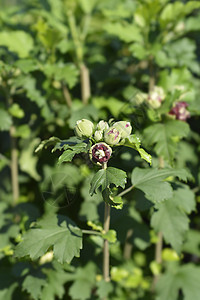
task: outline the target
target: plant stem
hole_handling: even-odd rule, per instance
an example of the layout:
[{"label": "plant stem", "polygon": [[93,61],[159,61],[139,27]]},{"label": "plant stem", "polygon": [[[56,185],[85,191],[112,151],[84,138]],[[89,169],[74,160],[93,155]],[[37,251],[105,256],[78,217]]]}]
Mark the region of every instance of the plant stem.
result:
[{"label": "plant stem", "polygon": [[117,195],[119,197],[121,197],[131,191],[134,187],[134,185],[131,186],[122,192]]},{"label": "plant stem", "polygon": [[77,60],[80,71],[81,90],[81,94],[82,100],[84,104],[87,104],[89,99],[91,95],[90,82],[90,77],[88,68],[85,65],[83,61],[84,54],[83,53],[83,42],[85,38],[87,33],[87,25],[84,31],[84,35],[82,38],[83,40],[81,40],[80,34],[78,31],[74,14],[73,14],[72,10],[69,9],[67,12],[68,20],[71,33],[75,47],[76,55]]},{"label": "plant stem", "polygon": [[91,95],[90,82],[89,70],[88,69],[83,62],[80,67],[81,79],[81,94],[83,103],[86,104],[88,103],[88,99],[89,99]]},{"label": "plant stem", "polygon": [[127,259],[131,259],[132,250],[133,246],[129,241],[129,240],[131,237],[133,233],[133,228],[131,228],[127,231],[125,244],[123,254],[124,259],[129,260]]},{"label": "plant stem", "polygon": [[[155,246],[155,260],[157,264],[161,264],[162,262],[162,254],[163,240],[163,236],[162,232],[159,232],[158,235],[158,240]],[[153,293],[157,282],[159,278],[159,275],[154,275],[154,277],[152,287],[152,288]],[[163,157],[159,157],[159,167],[160,169],[164,168],[164,161]]]},{"label": "plant stem", "polygon": [[[109,268],[109,243],[107,239],[104,239],[103,256],[103,275],[104,279],[106,282],[110,281]],[[104,220],[104,231],[106,234],[109,230],[110,222],[110,208],[109,204],[105,203]]]},{"label": "plant stem", "polygon": [[18,158],[17,151],[16,138],[13,136],[15,132],[15,127],[12,125],[10,128],[10,133],[11,151],[11,181],[12,185],[13,201],[13,205],[16,205],[19,197],[19,189],[18,172]]},{"label": "plant stem", "polygon": [[64,97],[68,107],[71,108],[72,104],[72,101],[71,96],[67,87],[63,82],[62,84],[62,88]]},{"label": "plant stem", "polygon": [[[106,282],[108,282],[110,281],[109,268],[109,258],[110,260],[109,253],[109,241],[106,239],[104,239],[103,252],[103,277]],[[109,230],[110,224],[110,206],[109,204],[105,202],[104,217],[104,231],[106,234]],[[107,163],[103,163],[102,168],[102,169],[106,169],[107,167]]]},{"label": "plant stem", "polygon": [[82,229],[82,233],[85,234],[91,234],[98,235],[102,235],[102,233],[97,231],[91,230],[86,230]]},{"label": "plant stem", "polygon": [[150,92],[154,89],[155,83],[155,77],[154,68],[153,61],[153,57],[150,57],[149,60],[149,72],[150,76],[149,83],[149,92]]}]

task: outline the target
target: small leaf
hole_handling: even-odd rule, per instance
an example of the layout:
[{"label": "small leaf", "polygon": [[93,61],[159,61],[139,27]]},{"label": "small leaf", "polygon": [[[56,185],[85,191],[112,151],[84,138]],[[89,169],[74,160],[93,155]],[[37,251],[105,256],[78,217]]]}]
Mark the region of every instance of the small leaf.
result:
[{"label": "small leaf", "polygon": [[71,161],[75,155],[83,152],[87,152],[88,150],[88,144],[84,143],[80,143],[78,144],[77,144],[73,146],[67,146],[71,149],[68,149],[65,151],[63,153],[59,158],[58,163],[59,166],[61,163]]},{"label": "small leaf", "polygon": [[109,23],[104,26],[105,31],[110,34],[116,36],[121,40],[128,43],[131,42],[135,41],[140,42],[142,41],[142,36],[140,32],[138,27],[133,24],[123,24],[123,25],[119,23]]},{"label": "small leaf", "polygon": [[117,235],[115,230],[109,230],[107,233],[103,234],[102,235],[103,238],[106,239],[111,243],[115,243],[117,240],[116,234]]},{"label": "small leaf", "polygon": [[4,131],[5,130],[9,130],[11,125],[12,125],[12,121],[11,117],[5,110],[1,109],[0,110],[0,130]]},{"label": "small leaf", "polygon": [[60,215],[55,215],[51,214],[46,216],[41,220],[37,223],[36,228],[31,229],[24,235],[24,239],[21,243],[17,245],[15,252],[15,257],[23,257],[29,255],[31,259],[35,260],[45,254],[50,247],[53,247],[53,251],[56,259],[61,263],[65,262],[70,263],[74,256],[79,257],[80,253],[80,249],[82,249],[82,233],[80,229],[68,218],[64,216]]},{"label": "small leaf", "polygon": [[141,142],[139,138],[135,135],[130,135],[130,136],[123,140],[122,141],[120,144],[124,146],[132,148],[139,152],[140,155],[142,159],[146,160],[151,166],[151,155],[146,152],[143,148],[140,148]]},{"label": "small leaf", "polygon": [[59,142],[61,142],[59,138],[55,137],[51,137],[47,140],[42,141],[36,149],[35,151],[36,153],[40,151],[44,148],[46,149],[48,147],[52,145],[54,145]]},{"label": "small leaf", "polygon": [[101,187],[102,191],[106,189],[110,184],[114,184],[117,188],[119,186],[123,188],[124,188],[126,183],[126,173],[123,171],[119,169],[111,167],[106,168],[108,169],[102,169],[97,172],[94,176],[91,182],[90,193],[92,196],[95,192],[96,193],[98,188]]},{"label": "small leaf", "polygon": [[36,138],[31,141],[31,143],[29,140],[21,153],[21,155],[19,161],[20,166],[21,170],[27,173],[33,178],[37,181],[39,181],[41,178],[37,171],[36,166],[37,166],[38,158],[35,154],[35,156],[33,155],[36,145],[38,145],[39,139],[40,138]]},{"label": "small leaf", "polygon": [[13,116],[20,119],[24,117],[24,112],[19,105],[20,104],[14,103],[9,109],[9,113]]}]

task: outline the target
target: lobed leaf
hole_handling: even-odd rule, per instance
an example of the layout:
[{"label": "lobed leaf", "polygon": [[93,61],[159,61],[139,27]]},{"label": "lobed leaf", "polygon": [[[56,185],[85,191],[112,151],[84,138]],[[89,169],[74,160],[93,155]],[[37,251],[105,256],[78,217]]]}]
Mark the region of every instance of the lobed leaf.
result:
[{"label": "lobed leaf", "polygon": [[185,122],[177,120],[172,120],[162,124],[155,124],[149,127],[144,130],[144,138],[148,145],[155,145],[154,149],[155,151],[158,156],[162,156],[166,160],[171,162],[174,158],[175,154],[177,150],[177,143],[179,139],[187,136],[189,132],[189,125]]},{"label": "lobed leaf", "polygon": [[22,242],[18,244],[15,250],[15,257],[23,257],[28,255],[34,260],[44,255],[50,247],[53,247],[53,251],[56,259],[61,263],[65,262],[70,263],[74,256],[79,257],[80,255],[80,249],[82,249],[82,233],[80,229],[68,218],[64,216],[60,215],[53,215],[51,214],[46,216],[41,220],[37,223],[36,228],[31,229],[25,234]]},{"label": "lobed leaf", "polygon": [[135,168],[132,173],[131,180],[135,188],[142,190],[147,198],[148,199],[155,203],[160,202],[166,199],[168,199],[172,197],[172,188],[169,182],[164,181],[167,177],[171,176],[175,176],[182,180],[186,181],[189,176],[190,179],[190,174],[184,169],[145,169]]},{"label": "lobed leaf", "polygon": [[97,190],[100,186],[103,192],[110,184],[114,184],[117,188],[119,186],[123,188],[124,188],[126,183],[126,176],[127,178],[126,172],[123,171],[119,169],[113,167],[109,167],[106,169],[102,169],[97,172],[94,176],[91,182],[90,190],[90,194],[92,195],[97,192]]}]

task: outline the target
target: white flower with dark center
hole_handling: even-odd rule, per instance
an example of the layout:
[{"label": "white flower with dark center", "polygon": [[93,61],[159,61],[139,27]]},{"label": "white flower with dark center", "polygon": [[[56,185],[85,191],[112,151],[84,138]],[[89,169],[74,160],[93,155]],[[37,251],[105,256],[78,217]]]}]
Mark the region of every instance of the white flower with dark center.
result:
[{"label": "white flower with dark center", "polygon": [[110,146],[105,143],[98,143],[94,145],[93,145],[90,150],[89,155],[90,155],[90,159],[95,163],[101,164],[105,163],[110,159],[112,152],[112,150]]}]

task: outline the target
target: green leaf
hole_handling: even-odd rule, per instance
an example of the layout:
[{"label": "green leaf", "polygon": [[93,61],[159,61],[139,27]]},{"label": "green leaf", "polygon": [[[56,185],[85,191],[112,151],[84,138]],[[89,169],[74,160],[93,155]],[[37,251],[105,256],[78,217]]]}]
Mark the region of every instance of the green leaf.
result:
[{"label": "green leaf", "polygon": [[35,151],[36,153],[40,151],[44,148],[45,149],[50,146],[53,145],[54,145],[59,142],[60,142],[60,139],[56,137],[51,137],[47,140],[42,141],[36,149]]},{"label": "green leaf", "polygon": [[187,264],[183,266],[182,266],[180,271],[179,274],[180,285],[184,295],[184,300],[199,299],[200,297],[199,293],[200,279],[200,268],[192,264]]},{"label": "green leaf", "polygon": [[19,56],[19,57],[23,58],[28,56],[31,50],[33,50],[34,46],[33,40],[31,36],[32,35],[30,35],[24,31],[4,31],[0,33],[0,46],[5,46],[11,51],[16,52]]},{"label": "green leaf", "polygon": [[199,249],[200,241],[200,232],[196,230],[191,229],[187,232],[186,236],[185,241],[183,245],[182,250],[183,251],[187,253],[189,253],[197,256],[200,257],[200,247]]},{"label": "green leaf", "polygon": [[147,162],[151,164],[151,155],[147,153],[144,149],[140,147],[141,143],[140,138],[135,135],[131,135],[128,137],[120,143],[121,145],[129,147],[134,149],[139,152],[140,155],[142,159],[146,160]]},{"label": "green leaf", "polygon": [[11,300],[14,298],[13,295],[13,294],[15,290],[18,286],[18,282],[16,282],[16,278],[13,275],[10,269],[9,270],[7,266],[6,269],[2,264],[1,268],[0,279],[0,300]]},{"label": "green leaf", "polygon": [[193,191],[189,189],[190,188],[186,185],[181,185],[178,189],[174,191],[174,197],[173,195],[174,202],[179,209],[188,214],[189,214],[193,211],[195,211],[196,206],[195,195]]},{"label": "green leaf", "polygon": [[156,206],[158,210],[154,213],[151,220],[151,224],[156,231],[158,232],[162,232],[165,240],[168,243],[176,250],[176,252],[180,253],[181,248],[186,232],[189,228],[189,220],[187,216],[183,211],[178,208],[176,201],[176,195],[174,195],[174,197],[164,202],[159,204]]},{"label": "green leaf", "polygon": [[13,136],[18,137],[20,137],[24,139],[29,138],[31,134],[31,131],[29,125],[25,124],[23,125],[21,125],[17,127],[15,132],[14,132]]},{"label": "green leaf", "polygon": [[167,177],[171,176],[175,176],[182,180],[186,181],[189,175],[187,171],[183,169],[149,169],[145,169],[135,168],[132,173],[131,180],[134,187],[143,191],[144,192],[146,197],[154,203],[164,201],[162,200],[168,199],[172,197],[172,190],[171,186],[169,182],[164,181]]},{"label": "green leaf", "polygon": [[102,235],[103,238],[106,239],[111,243],[115,243],[117,240],[117,234],[115,230],[109,230],[107,233],[103,234]]},{"label": "green leaf", "polygon": [[97,190],[100,186],[103,192],[110,184],[113,184],[118,187],[119,186],[123,188],[125,187],[126,182],[126,178],[127,176],[125,172],[119,169],[111,167],[106,168],[108,169],[102,169],[97,172],[94,176],[91,182],[90,193],[92,195],[97,192]]},{"label": "green leaf", "polygon": [[91,1],[85,0],[78,0],[79,3],[81,7],[85,14],[90,14],[95,6],[97,1],[98,0],[89,0]]},{"label": "green leaf", "polygon": [[33,59],[18,59],[20,60],[16,61],[15,66],[19,68],[21,71],[27,74],[36,70],[39,69],[39,62],[37,60]]},{"label": "green leaf", "polygon": [[69,295],[73,298],[71,299],[77,300],[75,299],[84,300],[89,299],[91,295],[91,292],[95,285],[96,269],[94,263],[90,262],[83,268],[77,268],[77,271],[75,275],[75,280],[69,290]]},{"label": "green leaf", "polygon": [[37,181],[39,181],[41,178],[37,171],[36,166],[37,166],[38,158],[36,155],[34,157],[33,155],[36,145],[38,145],[39,139],[40,138],[34,138],[30,143],[30,141],[26,143],[26,146],[22,152],[19,160],[20,167],[22,171],[27,173],[33,178]]},{"label": "green leaf", "polygon": [[105,31],[110,34],[116,36],[121,40],[128,43],[133,41],[140,42],[142,41],[142,36],[140,32],[138,27],[133,24],[123,24],[123,25],[119,23],[109,23],[104,26]]},{"label": "green leaf", "polygon": [[46,285],[46,279],[44,275],[41,271],[38,271],[28,275],[23,282],[22,286],[22,290],[24,290],[28,292],[34,300],[38,300],[40,297],[42,292],[42,288]]},{"label": "green leaf", "polygon": [[199,1],[190,1],[186,3],[182,3],[177,1],[176,2],[167,4],[163,10],[160,16],[160,22],[163,27],[170,23],[179,21],[180,20],[185,16],[189,14],[194,10],[200,7],[200,5]]},{"label": "green leaf", "polygon": [[70,63],[68,64],[64,64],[60,63],[60,64],[53,65],[47,64],[44,67],[44,73],[49,77],[53,77],[55,80],[60,81],[64,81],[68,84],[69,88],[73,88],[76,85],[78,78],[79,73],[77,68],[74,64]]},{"label": "green leaf", "polygon": [[43,289],[41,295],[40,299],[42,300],[45,299],[51,300],[55,300],[56,296],[60,299],[64,296],[65,292],[64,284],[68,281],[72,279],[73,279],[73,274],[69,273],[68,273],[64,270],[62,265],[58,264],[55,264],[55,262],[53,262],[53,269],[45,268],[43,268],[43,274],[44,272],[47,276],[46,284]]},{"label": "green leaf", "polygon": [[75,125],[77,120],[79,120],[83,118],[90,120],[98,120],[98,110],[94,106],[89,104],[89,105],[86,106],[81,103],[78,103],[77,106],[78,106],[77,108],[75,103],[72,108],[71,116],[68,121],[69,123],[70,128],[74,129]]},{"label": "green leaf", "polygon": [[156,300],[176,300],[178,299],[179,285],[177,278],[178,274],[177,271],[173,271],[175,272],[169,272],[165,274],[160,276],[159,280],[156,286],[157,295]]},{"label": "green leaf", "polygon": [[200,299],[199,298],[200,275],[200,269],[199,267],[194,265],[195,264],[187,264],[185,265],[176,267],[165,274],[161,276],[156,286],[157,294],[156,300],[161,300],[159,299],[166,300],[176,300],[178,299],[179,289],[181,289],[184,296],[184,300]]},{"label": "green leaf", "polygon": [[59,165],[64,162],[68,162],[72,160],[75,155],[83,152],[87,152],[88,150],[88,144],[84,143],[80,143],[78,144],[77,144],[73,146],[68,146],[70,149],[64,151],[62,155],[59,157],[58,164]]},{"label": "green leaf", "polygon": [[13,116],[20,119],[24,117],[24,111],[20,108],[19,104],[15,103],[13,103],[11,107],[9,109],[9,113]]},{"label": "green leaf", "polygon": [[125,107],[124,103],[116,98],[112,97],[107,98],[103,97],[94,97],[93,99],[93,103],[95,107],[99,110],[108,109],[111,113],[113,117],[118,118],[119,115],[123,108],[123,113],[124,111],[124,107],[127,110]]},{"label": "green leaf", "polygon": [[104,280],[100,280],[102,281],[97,282],[97,292],[99,299],[102,299],[108,297],[111,292],[113,291],[113,287],[111,282],[105,282]]},{"label": "green leaf", "polygon": [[15,257],[23,257],[29,255],[31,259],[35,260],[45,254],[50,247],[53,247],[53,251],[56,259],[61,263],[65,262],[70,263],[74,256],[79,257],[80,253],[80,249],[82,249],[82,233],[80,229],[68,218],[64,216],[60,215],[55,215],[51,214],[46,216],[41,220],[37,223],[36,228],[31,229],[24,235],[24,239],[21,243],[17,245],[15,252]]},{"label": "green leaf", "polygon": [[27,73],[26,75],[24,74],[13,79],[13,87],[18,88],[22,88],[24,89],[29,100],[33,101],[34,102],[40,107],[44,106],[46,104],[46,100],[44,96],[42,95],[40,90],[37,88],[36,83],[37,85],[36,79],[31,76],[29,72],[29,76]]},{"label": "green leaf", "polygon": [[163,124],[155,124],[146,128],[144,131],[144,139],[149,146],[155,144],[154,150],[158,156],[162,156],[166,160],[171,162],[174,158],[175,154],[177,150],[177,142],[182,138],[187,136],[189,132],[189,125],[185,122],[176,120],[172,120],[167,122]]},{"label": "green leaf", "polygon": [[0,110],[0,130],[5,131],[5,130],[9,130],[11,125],[12,125],[12,121],[11,117],[5,110],[1,109]]}]

